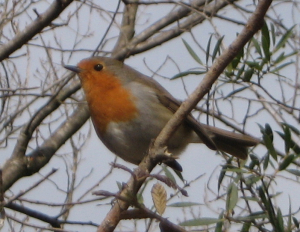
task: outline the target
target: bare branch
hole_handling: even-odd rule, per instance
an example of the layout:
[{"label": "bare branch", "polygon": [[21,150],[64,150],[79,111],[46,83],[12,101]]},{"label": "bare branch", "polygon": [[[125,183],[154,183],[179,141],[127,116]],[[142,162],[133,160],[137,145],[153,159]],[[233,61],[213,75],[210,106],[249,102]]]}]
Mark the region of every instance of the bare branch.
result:
[{"label": "bare branch", "polygon": [[61,12],[69,5],[69,4],[73,2],[73,0],[55,0],[45,13],[39,15],[35,21],[34,21],[29,25],[21,32],[20,32],[12,39],[7,43],[6,44],[1,46],[0,57],[0,61],[1,61],[6,58],[15,51],[21,47],[29,41],[34,36],[40,32],[62,13]]}]

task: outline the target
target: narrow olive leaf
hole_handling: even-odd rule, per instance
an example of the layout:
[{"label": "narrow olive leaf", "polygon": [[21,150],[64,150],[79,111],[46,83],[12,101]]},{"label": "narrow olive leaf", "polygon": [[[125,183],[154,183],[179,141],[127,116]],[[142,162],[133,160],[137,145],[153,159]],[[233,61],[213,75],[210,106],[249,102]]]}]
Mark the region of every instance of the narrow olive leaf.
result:
[{"label": "narrow olive leaf", "polygon": [[293,32],[293,30],[296,25],[293,26],[293,27],[288,30],[287,31],[281,38],[278,42],[273,51],[273,53],[274,53],[284,46],[288,39],[292,36]]},{"label": "narrow olive leaf", "polygon": [[250,169],[252,169],[256,166],[259,166],[259,160],[257,156],[253,154],[250,154],[249,157],[251,158],[251,162],[249,166]]},{"label": "narrow olive leaf", "polygon": [[208,71],[184,71],[186,72],[181,72],[177,74],[170,78],[170,80],[172,80],[182,77],[189,75],[199,75],[204,74]]},{"label": "narrow olive leaf", "polygon": [[181,207],[179,208],[189,207],[202,205],[204,205],[199,203],[193,202],[178,202],[170,204],[169,203],[168,207]]},{"label": "narrow olive leaf", "polygon": [[266,197],[264,191],[263,187],[260,186],[258,189],[259,196],[264,205],[267,206],[269,205],[269,202],[268,202]]},{"label": "narrow olive leaf", "polygon": [[184,44],[187,49],[189,53],[195,61],[201,65],[203,65],[203,63],[199,57],[194,51],[188,43],[183,39],[182,39]]},{"label": "narrow olive leaf", "polygon": [[276,68],[270,70],[271,73],[275,73],[288,66],[294,63],[294,61],[290,61],[290,62],[285,63],[276,67]]},{"label": "narrow olive leaf", "polygon": [[156,183],[152,188],[151,192],[153,203],[154,201],[154,205],[158,213],[161,215],[164,213],[166,206],[167,198],[167,194],[165,189],[162,184],[158,183]]},{"label": "narrow olive leaf", "polygon": [[263,178],[260,176],[255,175],[251,175],[245,178],[245,184],[249,186],[250,186],[256,183],[257,182]]},{"label": "narrow olive leaf", "polygon": [[261,70],[262,68],[259,62],[253,61],[245,61],[245,65],[246,63],[250,68],[254,68],[258,70]]},{"label": "narrow olive leaf", "polygon": [[176,184],[176,180],[174,176],[169,170],[166,166],[162,166],[162,168],[167,178],[169,178],[172,182]]},{"label": "narrow olive leaf", "polygon": [[170,187],[176,190],[178,186],[170,179],[167,176],[163,175],[155,174],[151,174],[150,177],[152,177],[165,184],[169,187]]},{"label": "narrow olive leaf", "polygon": [[264,128],[260,126],[261,131],[263,135],[263,139],[266,147],[268,150],[268,151],[273,158],[273,159],[277,161],[277,153],[273,145],[273,133],[271,128],[268,123],[267,125],[266,123],[265,128]]},{"label": "narrow olive leaf", "polygon": [[221,221],[216,223],[215,232],[222,232],[223,230],[222,229],[224,221],[222,220],[224,215],[224,210],[219,214],[219,218],[217,218],[223,221]]},{"label": "narrow olive leaf", "polygon": [[240,232],[249,232],[249,230],[251,227],[251,222],[245,222],[243,225],[242,230],[241,228]]},{"label": "narrow olive leaf", "polygon": [[223,165],[222,170],[221,168],[220,174],[218,180],[218,193],[220,189],[220,187],[221,185],[226,173],[227,165]]},{"label": "narrow olive leaf", "polygon": [[273,47],[275,45],[276,41],[276,36],[274,24],[271,24],[271,31],[272,41]]},{"label": "narrow olive leaf", "polygon": [[268,213],[269,214],[267,214],[271,224],[274,226],[272,227],[276,227],[277,221],[274,210],[272,202],[268,195],[269,194],[265,194],[266,189],[262,186],[260,186],[261,187],[258,187],[259,198],[260,197],[262,203],[264,204],[265,208]]},{"label": "narrow olive leaf", "polygon": [[291,147],[291,133],[290,128],[286,125],[281,126],[283,127],[284,132],[285,136],[284,135],[285,147],[285,152],[288,153]]},{"label": "narrow olive leaf", "polygon": [[266,218],[267,216],[267,214],[263,211],[260,211],[252,213],[251,214],[247,216],[243,216],[235,217],[234,220],[237,221],[256,220],[254,219]]},{"label": "narrow olive leaf", "polygon": [[258,41],[254,38],[252,38],[251,42],[252,42],[255,48],[257,53],[262,57],[262,53],[260,45]]},{"label": "narrow olive leaf", "polygon": [[259,198],[251,197],[243,197],[243,196],[240,198],[247,200],[247,201],[251,201],[260,202],[260,199]]},{"label": "narrow olive leaf", "polygon": [[143,195],[142,193],[138,193],[137,196],[137,202],[140,204],[144,204],[144,200]]},{"label": "narrow olive leaf", "polygon": [[185,181],[183,177],[181,172],[177,170],[174,170],[175,173],[184,184]]},{"label": "narrow olive leaf", "polygon": [[290,124],[286,123],[282,123],[282,125],[288,126],[294,133],[300,136],[300,130],[294,126]]},{"label": "narrow olive leaf", "polygon": [[206,52],[206,65],[208,65],[208,62],[210,54],[210,47],[213,34],[212,33],[208,41]]},{"label": "narrow olive leaf", "polygon": [[119,191],[122,191],[123,186],[121,182],[117,181],[117,184]]},{"label": "narrow olive leaf", "polygon": [[285,59],[285,52],[283,52],[272,62],[275,64],[277,64],[281,62]]},{"label": "narrow olive leaf", "polygon": [[280,208],[278,208],[277,213],[277,220],[278,228],[277,226],[276,231],[280,232],[284,232],[285,231],[284,228],[284,223],[282,214]]},{"label": "narrow olive leaf", "polygon": [[263,160],[263,169],[266,170],[268,168],[270,155],[268,154],[270,153],[266,154]]},{"label": "narrow olive leaf", "polygon": [[273,132],[271,127],[267,122],[265,125],[265,131],[266,135],[268,135],[273,143]]},{"label": "narrow olive leaf", "polygon": [[233,210],[236,205],[238,201],[238,189],[235,183],[232,182],[229,186],[227,192],[226,206],[226,210],[230,212]]},{"label": "narrow olive leaf", "polygon": [[201,218],[197,219],[193,219],[189,220],[179,223],[180,226],[200,226],[213,224],[223,221],[223,219],[211,218]]},{"label": "narrow olive leaf", "polygon": [[270,61],[270,39],[269,30],[266,22],[265,22],[261,30],[262,34],[261,32],[261,37],[263,52],[264,52],[265,58],[268,61]]},{"label": "narrow olive leaf", "polygon": [[[292,140],[290,141],[291,145],[290,146],[293,151],[298,155],[300,154],[300,148],[297,143],[296,143]],[[279,132],[277,132],[283,140],[285,139],[285,135],[283,133]]]},{"label": "narrow olive leaf", "polygon": [[299,228],[299,223],[297,218],[293,217],[292,217],[294,225],[298,228]]},{"label": "narrow olive leaf", "polygon": [[288,216],[287,229],[286,231],[290,232],[291,230],[292,232],[292,221],[291,223],[292,219],[292,215],[291,206],[291,200],[289,196],[289,212]]},{"label": "narrow olive leaf", "polygon": [[285,60],[290,57],[295,55],[299,52],[292,52],[286,55],[285,54],[283,51],[273,62],[275,64],[277,64],[283,61],[284,60]]},{"label": "narrow olive leaf", "polygon": [[248,171],[238,168],[234,167],[232,168],[227,168],[226,171],[227,172],[244,173],[248,173]]},{"label": "narrow olive leaf", "polygon": [[240,79],[240,78],[243,73],[245,69],[245,64],[243,64],[241,68],[239,68],[237,73],[236,76],[236,80]]},{"label": "narrow olive leaf", "polygon": [[246,82],[250,82],[251,79],[254,73],[254,69],[251,68],[251,69],[246,70],[244,73],[243,81]]},{"label": "narrow olive leaf", "polygon": [[216,57],[217,53],[220,53],[220,48],[222,41],[224,37],[223,35],[220,39],[219,38],[214,49],[212,56],[212,61],[214,61]]},{"label": "narrow olive leaf", "polygon": [[280,164],[278,170],[280,171],[284,170],[294,161],[295,157],[292,153],[291,155],[286,156]]},{"label": "narrow olive leaf", "polygon": [[300,177],[300,170],[294,169],[286,169],[286,171],[296,176]]},{"label": "narrow olive leaf", "polygon": [[241,49],[238,53],[236,57],[232,60],[231,65],[233,69],[236,69],[238,65],[239,64],[241,59],[244,55],[244,49]]},{"label": "narrow olive leaf", "polygon": [[[294,133],[299,136],[300,136],[300,130],[297,129],[299,128],[294,127],[294,126],[287,123],[283,123],[281,124],[287,127]],[[300,154],[300,148],[296,142],[294,142],[291,138],[291,144],[290,146],[293,151],[298,155]],[[284,139],[284,135],[281,133],[278,134]]]}]

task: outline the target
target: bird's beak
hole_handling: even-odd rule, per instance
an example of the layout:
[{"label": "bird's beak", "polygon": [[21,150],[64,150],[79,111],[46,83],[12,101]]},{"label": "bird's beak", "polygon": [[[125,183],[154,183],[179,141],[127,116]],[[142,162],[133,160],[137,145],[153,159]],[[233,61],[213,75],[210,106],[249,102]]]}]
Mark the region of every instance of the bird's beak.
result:
[{"label": "bird's beak", "polygon": [[64,69],[65,68],[76,73],[80,73],[82,71],[79,67],[70,65],[64,65]]}]

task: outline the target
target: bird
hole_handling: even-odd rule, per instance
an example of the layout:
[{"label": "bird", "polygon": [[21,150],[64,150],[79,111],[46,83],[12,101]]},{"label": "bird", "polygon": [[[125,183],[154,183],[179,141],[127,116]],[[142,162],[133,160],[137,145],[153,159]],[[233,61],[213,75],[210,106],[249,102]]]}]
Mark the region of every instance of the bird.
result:
[{"label": "bird", "polygon": [[[65,68],[79,75],[81,83],[89,109],[91,118],[96,132],[99,138],[110,151],[119,157],[128,162],[138,165],[147,153],[151,142],[155,139],[163,128],[182,103],[175,98],[163,87],[155,80],[137,71],[119,60],[107,57],[94,56],[81,60],[76,66],[64,65]],[[203,143],[212,150],[219,150],[241,159],[247,159],[248,148],[257,145],[259,140],[251,136],[228,131],[198,122],[190,113],[168,141],[167,148],[168,152],[177,157],[182,153],[189,143]]]}]

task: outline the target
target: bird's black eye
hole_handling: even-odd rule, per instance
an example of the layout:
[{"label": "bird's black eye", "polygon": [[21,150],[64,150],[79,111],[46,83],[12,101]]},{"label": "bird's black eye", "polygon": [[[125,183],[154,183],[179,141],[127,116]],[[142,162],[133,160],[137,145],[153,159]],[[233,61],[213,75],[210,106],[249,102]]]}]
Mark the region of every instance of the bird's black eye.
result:
[{"label": "bird's black eye", "polygon": [[99,71],[101,71],[103,69],[103,65],[99,64],[97,64],[94,66],[94,70]]}]

